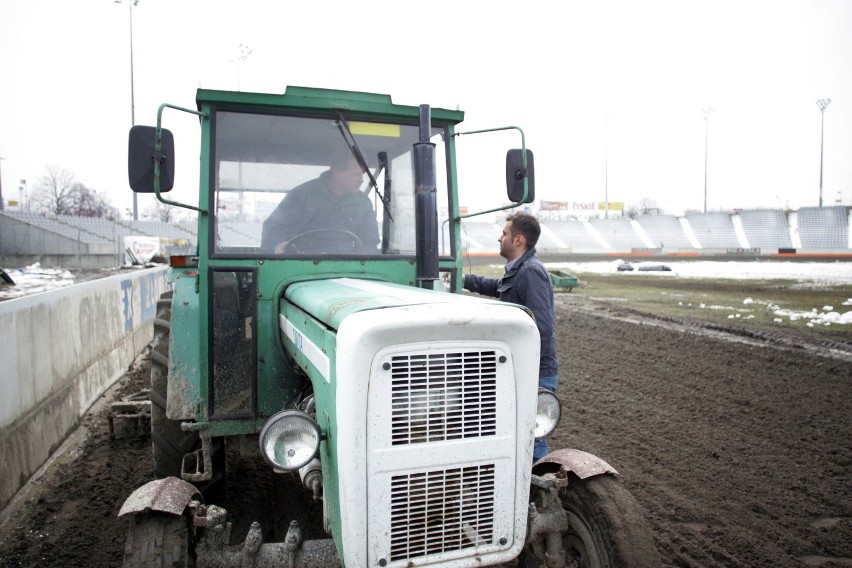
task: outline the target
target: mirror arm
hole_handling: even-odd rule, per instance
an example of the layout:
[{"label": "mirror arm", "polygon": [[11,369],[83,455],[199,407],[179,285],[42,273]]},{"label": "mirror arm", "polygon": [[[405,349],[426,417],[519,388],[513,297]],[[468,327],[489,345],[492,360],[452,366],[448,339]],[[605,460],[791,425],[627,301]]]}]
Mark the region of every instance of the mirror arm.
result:
[{"label": "mirror arm", "polygon": [[164,159],[162,152],[162,114],[165,108],[170,108],[184,112],[197,115],[202,118],[209,118],[209,114],[164,103],[158,108],[157,119],[155,143],[153,159],[154,163],[154,192],[158,200],[165,204],[189,209],[197,211],[203,214],[207,214],[207,211],[198,207],[173,201],[165,198],[161,195],[160,188],[160,178],[161,164]]},{"label": "mirror arm", "polygon": [[462,215],[459,215],[453,219],[459,221],[468,218],[494,212],[502,211],[520,206],[524,204],[523,202],[518,202],[491,209],[476,212]]},{"label": "mirror arm", "polygon": [[517,179],[524,178],[524,193],[521,200],[507,205],[487,210],[456,216],[454,221],[485,214],[514,208],[523,205],[526,201],[529,194],[529,188],[527,176],[528,167],[524,132],[520,127],[514,126],[502,127],[464,132],[457,132],[452,135],[454,137],[476,134],[494,132],[508,130],[517,130],[520,134],[523,165],[522,170],[517,170],[516,175]]}]

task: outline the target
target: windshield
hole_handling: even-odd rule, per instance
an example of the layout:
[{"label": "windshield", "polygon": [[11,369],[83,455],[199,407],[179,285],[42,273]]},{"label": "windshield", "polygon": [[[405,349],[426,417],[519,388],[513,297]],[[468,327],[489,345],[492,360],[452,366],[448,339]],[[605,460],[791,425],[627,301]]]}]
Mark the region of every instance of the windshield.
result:
[{"label": "windshield", "polygon": [[[318,117],[267,115],[231,112],[217,112],[214,131],[214,174],[211,208],[216,254],[283,257],[415,255],[414,177],[411,154],[419,135],[418,125],[367,121],[350,116]],[[446,163],[442,130],[433,128],[432,142],[436,144],[439,223],[447,218],[448,202]]]}]

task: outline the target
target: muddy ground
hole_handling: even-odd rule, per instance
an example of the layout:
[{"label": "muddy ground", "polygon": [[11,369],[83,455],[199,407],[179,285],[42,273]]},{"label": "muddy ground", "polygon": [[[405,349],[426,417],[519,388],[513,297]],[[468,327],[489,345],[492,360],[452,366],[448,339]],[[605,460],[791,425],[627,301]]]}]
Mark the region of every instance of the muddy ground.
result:
[{"label": "muddy ground", "polygon": [[[750,567],[852,566],[852,344],[818,345],[803,350],[802,340],[780,336],[750,336],[735,329],[710,330],[689,320],[664,321],[636,313],[616,304],[574,293],[558,295],[558,328],[562,374],[559,392],[565,415],[550,448],[577,447],[611,462],[645,510],[665,566]],[[0,567],[120,567],[126,522],[115,518],[121,502],[133,489],[152,478],[149,435],[135,432],[133,422],[119,422],[114,441],[108,435],[106,407],[102,402],[86,416],[73,442],[0,517]],[[255,517],[270,531],[295,517],[304,523],[308,537],[319,537],[317,525],[308,517],[309,499],[298,489],[299,499],[285,507],[271,504],[296,486],[290,477],[272,474],[262,463],[239,461],[229,448],[229,478],[245,489],[237,498],[217,497],[235,518],[235,538],[241,538]],[[146,387],[148,361],[144,356],[106,397],[109,401]]]}]

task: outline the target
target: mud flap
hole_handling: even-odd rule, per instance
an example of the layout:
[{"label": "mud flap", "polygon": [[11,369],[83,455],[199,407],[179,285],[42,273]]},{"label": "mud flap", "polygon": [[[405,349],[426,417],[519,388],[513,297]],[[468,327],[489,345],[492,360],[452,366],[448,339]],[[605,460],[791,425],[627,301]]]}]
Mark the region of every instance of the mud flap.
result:
[{"label": "mud flap", "polygon": [[202,496],[195,486],[188,482],[174,477],[167,478],[151,481],[136,489],[125,501],[118,514],[119,517],[131,513],[139,513],[147,510],[164,512],[180,516],[196,495],[198,500],[202,502]]},{"label": "mud flap", "polygon": [[532,469],[532,473],[537,475],[562,470],[573,473],[581,479],[603,474],[619,475],[617,471],[605,461],[589,453],[574,449],[561,449],[552,452],[535,463]]}]

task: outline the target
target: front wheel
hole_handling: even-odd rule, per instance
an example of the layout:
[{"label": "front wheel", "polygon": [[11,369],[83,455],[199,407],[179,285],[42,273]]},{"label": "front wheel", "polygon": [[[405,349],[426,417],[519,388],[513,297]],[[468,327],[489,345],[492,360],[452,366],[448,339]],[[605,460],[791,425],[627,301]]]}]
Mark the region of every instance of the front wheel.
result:
[{"label": "front wheel", "polygon": [[135,514],[131,518],[124,553],[123,568],[159,568],[164,567],[189,568],[195,565],[192,555],[193,538],[186,518],[165,513],[153,512]]},{"label": "front wheel", "polygon": [[[559,501],[567,517],[567,529],[562,533],[561,545],[565,558],[564,566],[578,566],[582,568],[610,568],[627,566],[639,568],[657,568],[661,566],[659,555],[654,545],[652,534],[639,504],[618,478],[611,475],[601,475],[583,479],[569,473],[568,486],[559,490]],[[546,535],[537,535],[525,548],[521,558],[521,567],[534,568],[545,565],[542,553],[547,548]],[[535,489],[534,493],[537,506],[541,507],[546,501],[543,489]]]}]

